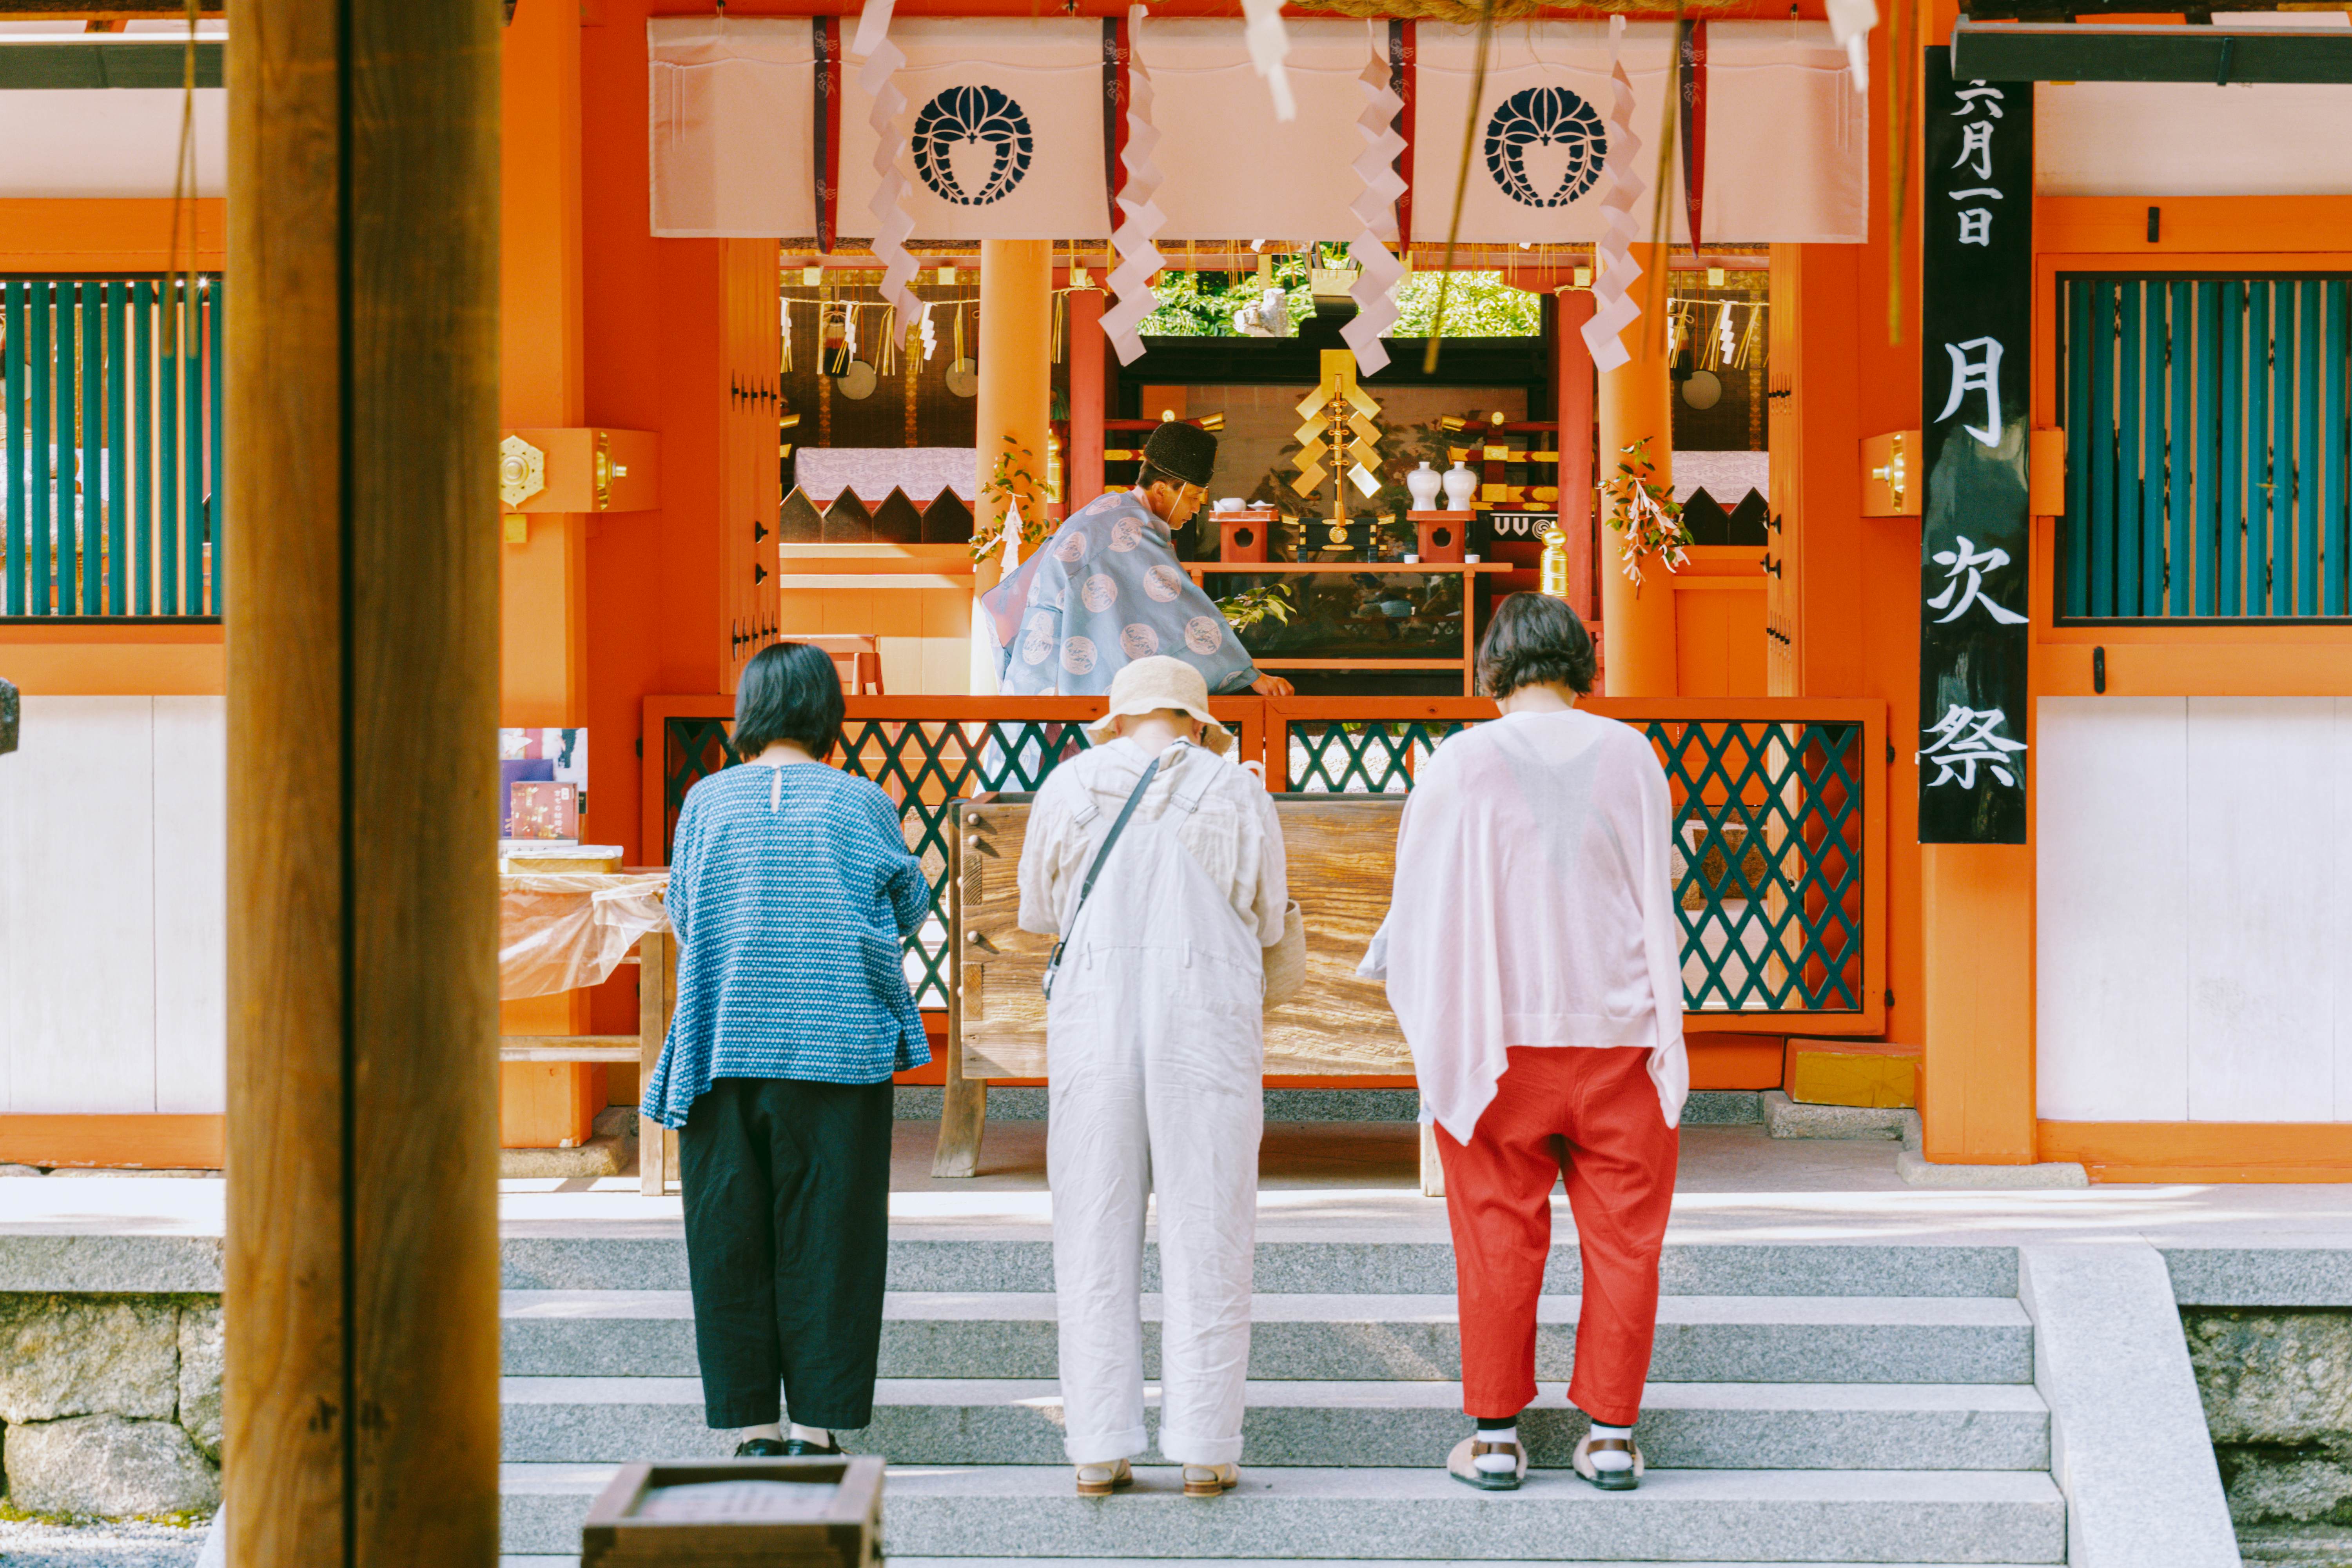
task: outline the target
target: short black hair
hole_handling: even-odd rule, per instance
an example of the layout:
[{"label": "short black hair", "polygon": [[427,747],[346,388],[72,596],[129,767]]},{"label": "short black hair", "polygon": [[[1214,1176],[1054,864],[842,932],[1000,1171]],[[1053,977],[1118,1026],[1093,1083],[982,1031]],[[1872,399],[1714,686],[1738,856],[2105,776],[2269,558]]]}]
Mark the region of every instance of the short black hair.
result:
[{"label": "short black hair", "polygon": [[824,650],[806,644],[783,642],[761,649],[746,665],[739,683],[732,744],[740,759],[756,758],[779,740],[793,742],[821,761],[838,744],[845,709],[840,681],[833,658]]},{"label": "short black hair", "polygon": [[1477,682],[1488,696],[1499,700],[1526,686],[1563,683],[1581,696],[1591,693],[1596,675],[1596,657],[1591,635],[1577,614],[1564,601],[1537,592],[1517,592],[1500,601],[1477,651]]},{"label": "short black hair", "polygon": [[1140,465],[1135,488],[1138,492],[1146,491],[1155,483],[1165,483],[1180,490],[1192,483],[1180,476],[1148,463]]}]

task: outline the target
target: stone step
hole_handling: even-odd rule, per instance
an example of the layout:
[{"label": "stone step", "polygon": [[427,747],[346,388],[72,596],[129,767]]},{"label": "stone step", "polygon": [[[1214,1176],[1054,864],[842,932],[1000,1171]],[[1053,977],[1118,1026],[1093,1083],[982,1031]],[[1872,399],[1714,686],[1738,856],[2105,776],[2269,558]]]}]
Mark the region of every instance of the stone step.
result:
[{"label": "stone step", "polygon": [[[1298,1568],[1300,1558],[1161,1558],[1150,1560],[1155,1568]],[[1470,1568],[1467,1559],[1314,1559],[1315,1568]],[[1606,1568],[1832,1568],[1811,1560],[1797,1563],[1618,1562]],[[891,1560],[892,1568],[1000,1568],[1004,1559],[980,1557],[899,1557]],[[579,1568],[580,1559],[576,1554],[502,1555],[498,1568]],[[1054,1558],[1053,1568],[1130,1568],[1136,1559]],[[1589,1560],[1580,1563],[1548,1562],[1544,1568],[1601,1568]],[[1499,1563],[1494,1559],[1479,1562],[1476,1568],[1507,1568],[1507,1563],[1527,1563],[1541,1560],[1516,1559]],[[1874,1564],[1872,1568],[1930,1568],[1926,1564],[1908,1563],[1898,1564]],[[1979,1564],[1983,1568],[2025,1568],[2025,1564]]]},{"label": "stone step", "polygon": [[[2057,1564],[2065,1557],[2065,1503],[2046,1473],[2006,1472],[1657,1470],[1634,1493],[1601,1493],[1567,1472],[1541,1471],[1516,1493],[1477,1493],[1431,1465],[1406,1469],[1251,1468],[1237,1490],[1213,1500],[1184,1499],[1177,1471],[1141,1468],[1135,1489],[1110,1500],[1076,1499],[1066,1466],[897,1467],[885,1484],[886,1549],[894,1560],[946,1555],[992,1560],[1056,1558],[1257,1559],[1295,1556],[1306,1545],[1326,1557],[1421,1561],[1734,1563],[1882,1563],[1895,1555],[1924,1563]],[[502,1551],[516,1554],[575,1552],[588,1505],[614,1472],[613,1465],[503,1465]]]},{"label": "stone step", "polygon": [[[1656,1384],[1646,1391],[1640,1430],[1646,1460],[1659,1469],[2047,1470],[2050,1461],[2048,1409],[2032,1387],[1868,1384]],[[1436,1463],[1468,1429],[1458,1383],[1391,1382],[1253,1382],[1246,1392],[1245,1461],[1255,1467],[1403,1468]],[[733,1450],[735,1433],[707,1428],[698,1378],[504,1377],[502,1458],[513,1462],[620,1461],[647,1455],[722,1458]],[[1051,1380],[882,1380],[872,1425],[845,1439],[848,1447],[908,1465],[1053,1465],[1066,1461],[1060,1384]],[[1554,1402],[1522,1415],[1520,1431],[1533,1466],[1564,1469],[1587,1424],[1582,1415]],[[1157,1433],[1157,1385],[1147,1390],[1147,1426]]]},{"label": "stone step", "polygon": [[[2016,1297],[2017,1248],[1957,1245],[1727,1243],[1668,1243],[1661,1261],[1661,1289],[1672,1295]],[[502,1284],[511,1290],[683,1290],[688,1284],[683,1234],[675,1222],[656,1221],[657,1233],[628,1236],[508,1235],[501,1241]],[[1261,1242],[1255,1253],[1255,1289],[1265,1294],[1453,1294],[1455,1285],[1454,1251],[1445,1242]],[[889,1288],[906,1291],[1048,1292],[1054,1289],[1050,1240],[895,1238],[889,1245]],[[1580,1259],[1564,1213],[1545,1277],[1547,1292],[1573,1296],[1580,1290]],[[1146,1247],[1144,1288],[1160,1287],[1157,1246]]]},{"label": "stone step", "polygon": [[[2032,1324],[2015,1299],[1949,1297],[1664,1296],[1650,1373],[1653,1383],[2029,1384],[2033,1374]],[[1261,1379],[1448,1379],[1461,1374],[1454,1296],[1259,1295],[1254,1300],[1250,1375]],[[503,1295],[503,1370],[519,1376],[697,1376],[690,1298],[684,1292],[513,1290]],[[905,1293],[887,1297],[880,1366],[885,1377],[1050,1378],[1056,1375],[1055,1298],[1045,1293]],[[1570,1374],[1579,1299],[1549,1296],[1539,1304],[1536,1373],[1548,1382]],[[1160,1298],[1144,1299],[1146,1374],[1158,1375]]]}]

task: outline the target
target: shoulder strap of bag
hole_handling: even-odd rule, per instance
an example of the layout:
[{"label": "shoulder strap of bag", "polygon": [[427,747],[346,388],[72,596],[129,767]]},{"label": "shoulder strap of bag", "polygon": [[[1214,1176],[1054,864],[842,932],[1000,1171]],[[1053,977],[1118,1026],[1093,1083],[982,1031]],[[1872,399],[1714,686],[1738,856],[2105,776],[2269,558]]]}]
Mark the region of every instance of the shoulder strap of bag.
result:
[{"label": "shoulder strap of bag", "polygon": [[1117,842],[1160,768],[1161,759],[1156,756],[1148,765],[1113,824],[1088,868],[1068,920],[1064,924],[1064,932],[1053,948],[1040,985],[1048,1002],[1070,933],[1074,932],[1096,881]]}]

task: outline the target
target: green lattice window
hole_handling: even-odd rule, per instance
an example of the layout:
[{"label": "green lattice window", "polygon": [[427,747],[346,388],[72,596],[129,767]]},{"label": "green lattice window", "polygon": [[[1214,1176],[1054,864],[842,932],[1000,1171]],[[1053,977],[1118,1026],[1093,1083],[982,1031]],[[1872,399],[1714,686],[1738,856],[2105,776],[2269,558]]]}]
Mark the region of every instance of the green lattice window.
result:
[{"label": "green lattice window", "polygon": [[[1861,767],[1863,725],[1756,721],[1652,721],[1642,725],[1664,765],[1675,807],[1674,851],[1686,1010],[1694,1012],[1860,1012],[1864,1007],[1864,805]],[[1398,793],[1409,789],[1415,772],[1440,742],[1467,726],[1466,721],[1325,721],[1293,722],[1287,731],[1286,787],[1294,791]]]},{"label": "green lattice window", "polygon": [[[1666,770],[1675,803],[1675,863],[1686,1009],[1696,1013],[1855,1012],[1863,1011],[1864,825],[1861,723],[1760,721],[1652,721],[1643,725]],[[881,785],[898,804],[908,848],[919,857],[932,889],[932,916],[908,943],[908,977],[921,1007],[946,1006],[948,805],[985,790],[1034,791],[1055,764],[1088,744],[1077,721],[929,721],[853,719],[844,727],[843,765]],[[1288,726],[1286,788],[1297,792],[1401,793],[1435,746],[1466,721],[1297,721]],[[666,847],[688,789],[699,778],[738,761],[727,741],[731,720],[671,716],[665,734]]]}]

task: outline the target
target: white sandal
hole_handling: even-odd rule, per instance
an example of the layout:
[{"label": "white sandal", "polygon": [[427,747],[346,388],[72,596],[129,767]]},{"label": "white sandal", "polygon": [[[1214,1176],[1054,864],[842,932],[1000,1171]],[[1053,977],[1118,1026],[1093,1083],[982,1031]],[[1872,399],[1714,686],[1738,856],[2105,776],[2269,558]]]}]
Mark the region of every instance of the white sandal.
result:
[{"label": "white sandal", "polygon": [[1080,1464],[1076,1467],[1076,1490],[1079,1497],[1105,1497],[1132,1485],[1133,1478],[1130,1462],[1122,1458],[1117,1461]]},{"label": "white sandal", "polygon": [[1236,1464],[1225,1463],[1217,1465],[1186,1465],[1182,1468],[1184,1495],[1191,1498],[1214,1498],[1238,1485],[1238,1471]]}]

